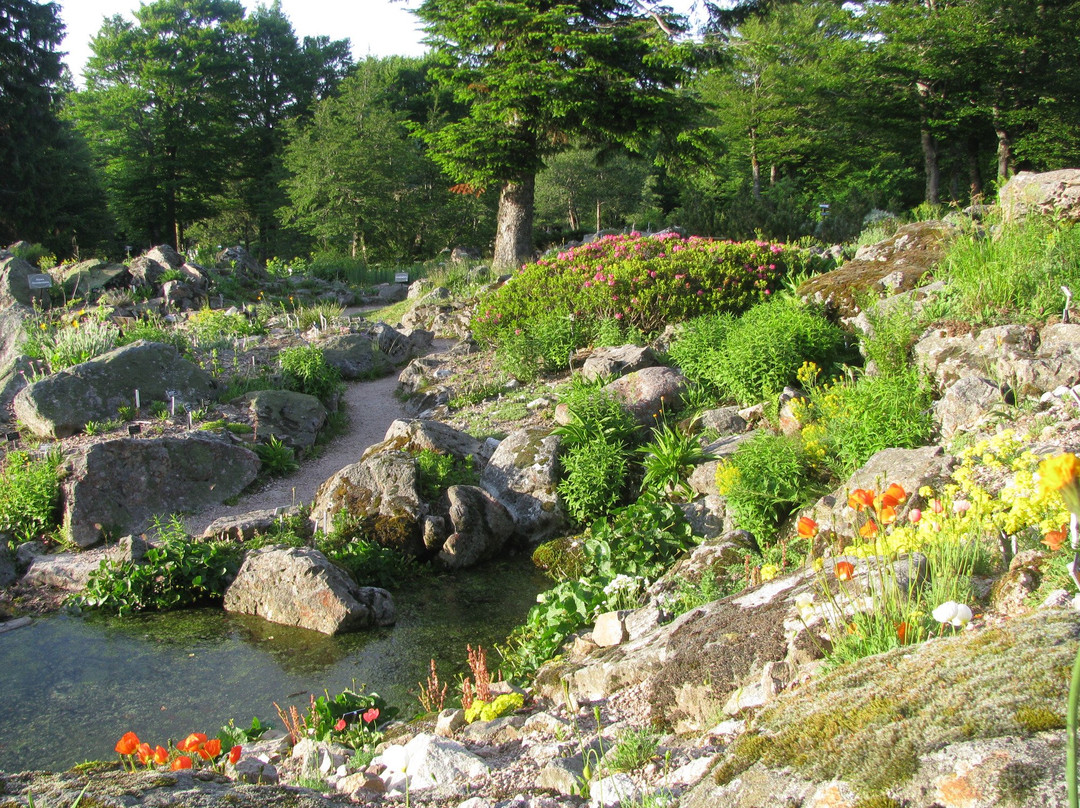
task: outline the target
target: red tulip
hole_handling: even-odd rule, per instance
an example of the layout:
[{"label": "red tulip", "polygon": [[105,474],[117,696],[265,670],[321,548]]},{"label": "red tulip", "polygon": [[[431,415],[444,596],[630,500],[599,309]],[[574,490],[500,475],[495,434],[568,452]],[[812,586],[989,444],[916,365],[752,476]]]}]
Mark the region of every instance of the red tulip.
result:
[{"label": "red tulip", "polygon": [[835,565],[835,574],[838,581],[847,581],[852,579],[854,575],[854,566],[851,562],[845,561],[838,561]]},{"label": "red tulip", "polygon": [[122,736],[115,746],[115,750],[121,755],[130,755],[134,753],[138,747],[140,742],[137,736],[134,732],[129,731]]},{"label": "red tulip", "polygon": [[340,732],[344,730],[347,725],[346,721],[342,717],[334,726],[334,730]]},{"label": "red tulip", "polygon": [[191,757],[184,755],[186,756],[180,756],[173,760],[170,766],[170,770],[175,771],[185,769],[190,769],[194,766]]}]

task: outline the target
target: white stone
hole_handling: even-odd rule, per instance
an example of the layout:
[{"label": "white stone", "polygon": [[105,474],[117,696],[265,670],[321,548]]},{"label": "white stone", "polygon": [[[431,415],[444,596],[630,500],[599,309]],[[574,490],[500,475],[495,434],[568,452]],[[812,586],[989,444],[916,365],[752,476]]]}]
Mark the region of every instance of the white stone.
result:
[{"label": "white stone", "polygon": [[597,619],[592,632],[592,639],[599,647],[610,647],[618,645],[628,639],[626,628],[620,612],[612,611],[600,615]]},{"label": "white stone", "polygon": [[641,791],[631,778],[626,773],[618,773],[607,777],[595,780],[590,783],[590,807],[595,808],[617,808],[625,803],[632,803],[641,799]]}]

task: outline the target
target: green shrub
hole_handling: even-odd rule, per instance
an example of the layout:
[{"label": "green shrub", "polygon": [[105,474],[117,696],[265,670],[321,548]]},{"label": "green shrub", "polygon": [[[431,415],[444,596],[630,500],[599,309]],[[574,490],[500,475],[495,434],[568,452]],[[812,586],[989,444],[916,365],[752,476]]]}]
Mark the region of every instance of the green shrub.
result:
[{"label": "green shrub", "polygon": [[706,385],[714,390],[713,369],[716,353],[722,346],[727,333],[737,321],[734,315],[722,313],[704,315],[692,319],[681,325],[676,338],[668,352],[669,359],[676,364],[684,375],[693,382]]},{"label": "green shrub", "polygon": [[259,319],[250,319],[243,314],[205,308],[193,314],[187,321],[196,343],[206,346],[218,344],[242,337],[265,333],[265,327]]},{"label": "green shrub", "polygon": [[711,356],[711,363],[706,370],[706,377],[722,394],[744,405],[751,405],[772,398],[786,386],[796,383],[798,370],[805,361],[812,361],[828,370],[847,357],[846,338],[843,331],[809,308],[794,300],[775,300],[750,310],[725,332],[723,340]]},{"label": "green shrub", "polygon": [[57,262],[56,256],[46,247],[39,243],[35,243],[29,244],[24,242],[15,246],[12,251],[14,255],[26,261],[30,264],[40,269],[47,269],[56,266]]},{"label": "green shrub", "polygon": [[59,468],[64,457],[58,452],[52,452],[36,460],[26,451],[11,451],[7,455],[0,472],[0,532],[8,535],[13,545],[39,539],[55,530],[59,524]]},{"label": "green shrub", "polygon": [[470,455],[463,459],[459,459],[452,455],[429,449],[423,449],[415,457],[420,477],[421,492],[426,501],[438,500],[448,488],[454,485],[477,485],[480,476],[475,468],[474,458]]},{"label": "green shrub", "polygon": [[643,495],[656,495],[662,497],[677,497],[687,501],[693,498],[693,492],[686,481],[694,466],[712,458],[702,448],[696,436],[687,433],[664,422],[652,429],[652,441],[639,449],[644,470],[641,486]]},{"label": "green shrub", "polygon": [[356,517],[343,510],[335,514],[330,535],[317,533],[315,543],[318,550],[351,574],[360,585],[394,588],[419,574],[420,569],[413,558],[394,549],[382,546],[372,536],[375,517]]},{"label": "green shrub", "polygon": [[656,580],[684,551],[698,543],[681,509],[669,503],[640,500],[613,513],[609,520],[596,520],[585,534],[584,544],[588,574],[599,576],[606,583],[619,575]]},{"label": "green shrub", "polygon": [[227,586],[238,570],[243,551],[239,545],[228,541],[199,541],[188,538],[181,518],[173,517],[166,522],[156,521],[154,526],[159,544],[148,548],[141,562],[104,560],[90,575],[86,589],[73,600],[82,607],[101,609],[122,615],[145,610],[166,610],[222,601]]},{"label": "green shrub", "polygon": [[628,470],[626,450],[621,443],[601,438],[594,438],[563,453],[560,457],[562,476],[556,488],[570,517],[578,524],[586,524],[610,511],[619,504]]},{"label": "green shrub", "polygon": [[872,335],[863,337],[862,348],[868,362],[873,362],[880,374],[889,375],[905,372],[910,365],[911,350],[922,329],[922,325],[911,304],[893,303],[884,306],[880,305],[868,309],[866,313],[872,328]]},{"label": "green shrub", "polygon": [[182,354],[190,354],[191,346],[185,335],[178,330],[167,327],[159,317],[147,320],[138,320],[126,326],[119,338],[118,345],[126,345],[141,340],[172,345]]},{"label": "green shrub", "polygon": [[602,380],[588,381],[576,374],[560,399],[568,408],[572,417],[571,423],[561,426],[554,431],[562,437],[562,447],[567,448],[585,442],[590,439],[602,436],[611,441],[618,441],[628,445],[634,441],[638,428],[636,421],[617,398],[604,389]]},{"label": "green shrub", "polygon": [[773,543],[778,527],[792,512],[825,492],[825,487],[817,482],[800,438],[766,432],[760,432],[740,446],[727,462],[721,464],[717,472],[717,485],[734,515],[737,526],[752,533],[762,548]]},{"label": "green shrub", "polygon": [[503,336],[498,345],[497,354],[501,367],[520,381],[531,381],[544,372],[551,373],[568,369],[572,353],[587,340],[583,330],[576,327],[574,318],[558,308],[543,313],[514,331]]},{"label": "green shrub", "polygon": [[696,237],[685,239],[674,233],[643,237],[638,234],[606,236],[594,242],[524,266],[509,282],[481,302],[473,319],[473,332],[479,340],[497,341],[549,313],[557,300],[560,313],[573,313],[580,322],[596,322],[611,318],[650,334],[668,323],[681,321],[712,311],[742,312],[777,288],[785,274],[803,266],[809,255],[783,245],[758,242],[713,241]]},{"label": "green shrub", "polygon": [[279,364],[283,371],[285,385],[287,389],[315,396],[325,403],[330,403],[338,394],[342,388],[340,370],[326,362],[323,349],[315,346],[296,346],[282,350],[278,357]]},{"label": "green shrub", "polygon": [[837,476],[844,480],[877,452],[886,448],[914,448],[927,444],[933,429],[931,410],[932,395],[929,383],[917,368],[909,367],[905,370],[882,376],[862,376],[853,383],[846,381],[811,390],[811,416],[819,421],[823,429],[827,462]]},{"label": "green shrub", "polygon": [[562,537],[542,543],[536,547],[532,554],[531,559],[534,565],[545,572],[548,576],[557,581],[561,581],[578,578],[585,574],[587,561],[585,556],[583,542],[580,536]]}]

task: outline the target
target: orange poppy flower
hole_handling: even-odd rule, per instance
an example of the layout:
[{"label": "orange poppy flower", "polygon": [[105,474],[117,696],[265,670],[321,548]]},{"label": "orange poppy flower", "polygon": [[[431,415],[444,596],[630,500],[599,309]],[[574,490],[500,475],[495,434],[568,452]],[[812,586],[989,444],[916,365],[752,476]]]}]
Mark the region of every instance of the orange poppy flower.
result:
[{"label": "orange poppy flower", "polygon": [[140,742],[137,736],[134,732],[129,731],[122,736],[115,746],[115,751],[122,755],[130,755],[134,753],[139,746]]},{"label": "orange poppy flower", "polygon": [[873,538],[878,532],[878,527],[877,523],[871,520],[866,522],[860,529],[860,535],[864,538]]},{"label": "orange poppy flower", "polygon": [[190,769],[194,766],[191,757],[184,755],[176,758],[170,765],[170,770],[175,771],[185,769]]},{"label": "orange poppy flower", "polygon": [[908,496],[902,487],[896,483],[892,483],[886,489],[881,498],[881,503],[883,507],[890,507],[895,508],[895,506],[905,501]]},{"label": "orange poppy flower", "polygon": [[177,744],[178,751],[197,751],[203,744],[207,742],[207,736],[202,733],[190,733],[184,740]]},{"label": "orange poppy flower", "polygon": [[838,561],[835,565],[835,574],[838,581],[847,581],[852,579],[854,575],[854,566],[851,562],[845,561]]},{"label": "orange poppy flower", "polygon": [[235,765],[240,758],[242,751],[242,745],[237,745],[232,747],[229,754],[229,763]]},{"label": "orange poppy flower", "polygon": [[1042,543],[1048,547],[1053,552],[1057,552],[1065,543],[1067,536],[1065,525],[1059,530],[1049,531],[1043,538]]},{"label": "orange poppy flower", "polygon": [[153,753],[149,744],[144,742],[137,747],[135,754],[140,765],[147,765]]},{"label": "orange poppy flower", "polygon": [[163,765],[168,762],[169,756],[168,750],[158,744],[153,751],[153,762],[159,765]]},{"label": "orange poppy flower", "polygon": [[221,741],[215,737],[214,739],[208,740],[201,748],[197,750],[199,755],[205,760],[210,760],[217,757],[221,751]]},{"label": "orange poppy flower", "polygon": [[818,534],[818,524],[812,519],[802,515],[797,522],[797,534],[801,537],[807,539],[812,539]]},{"label": "orange poppy flower", "polygon": [[849,494],[848,506],[859,512],[864,509],[873,507],[875,496],[874,490],[860,489],[856,489]]},{"label": "orange poppy flower", "polygon": [[881,523],[886,525],[894,523],[897,516],[895,508],[891,506],[886,505],[881,507],[880,511],[878,513],[878,517]]},{"label": "orange poppy flower", "polygon": [[906,644],[907,640],[907,634],[909,630],[909,625],[905,622],[898,622],[895,627],[900,644]]}]

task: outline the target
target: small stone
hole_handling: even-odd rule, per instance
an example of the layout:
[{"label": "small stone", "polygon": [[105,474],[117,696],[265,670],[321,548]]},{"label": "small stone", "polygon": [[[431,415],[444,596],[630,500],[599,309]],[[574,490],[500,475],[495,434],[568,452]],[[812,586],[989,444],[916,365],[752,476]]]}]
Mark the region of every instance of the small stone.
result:
[{"label": "small stone", "polygon": [[448,708],[441,711],[438,716],[435,729],[435,734],[445,737],[451,737],[455,732],[466,724],[464,710]]},{"label": "small stone", "polygon": [[276,767],[272,764],[253,757],[242,757],[234,767],[235,779],[247,783],[263,785],[270,785],[277,784],[279,779]]},{"label": "small stone", "polygon": [[592,639],[599,647],[610,647],[618,645],[627,640],[629,636],[621,613],[617,611],[611,611],[600,615],[597,619],[592,632]]}]

